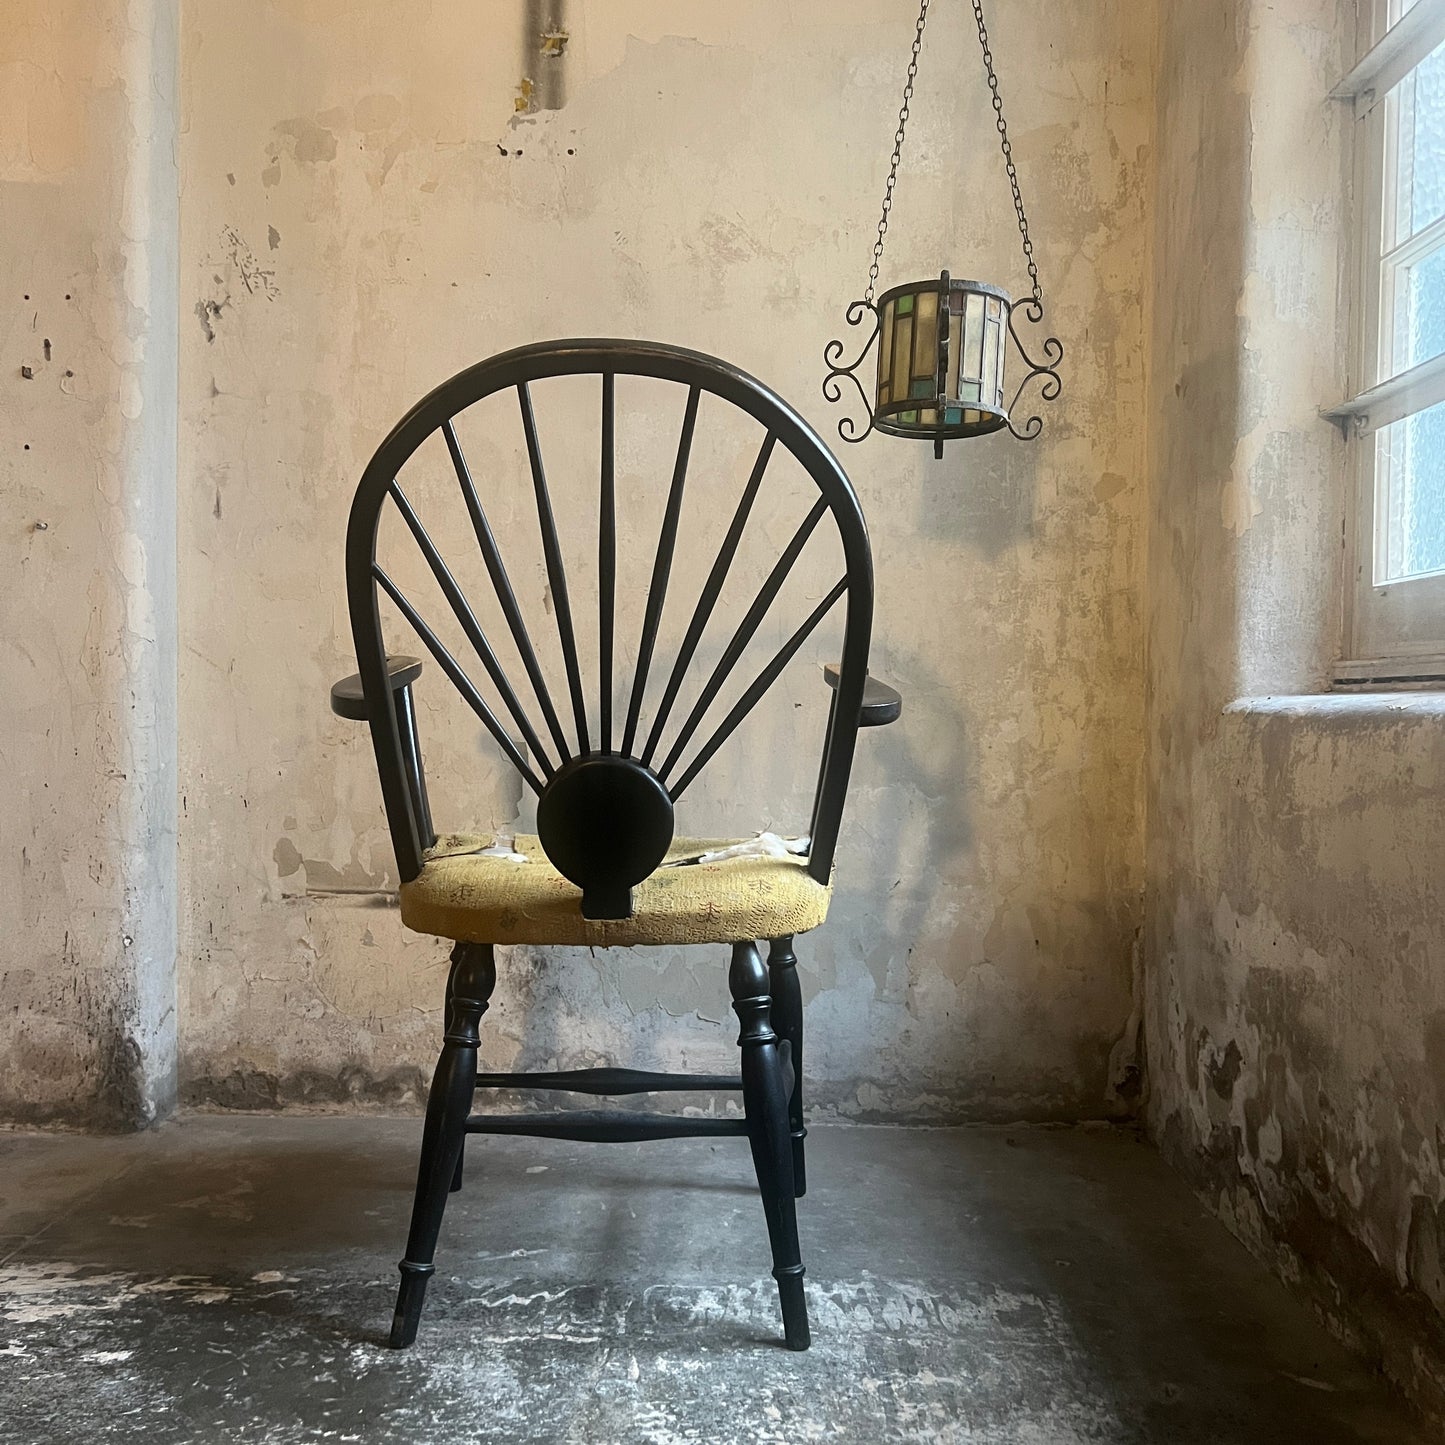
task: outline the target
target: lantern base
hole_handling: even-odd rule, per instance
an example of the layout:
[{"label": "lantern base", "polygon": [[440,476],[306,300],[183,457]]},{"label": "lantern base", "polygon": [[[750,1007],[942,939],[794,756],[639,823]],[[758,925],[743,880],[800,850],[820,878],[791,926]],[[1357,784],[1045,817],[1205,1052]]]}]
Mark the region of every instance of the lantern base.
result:
[{"label": "lantern base", "polygon": [[962,412],[956,420],[942,422],[902,422],[896,415],[874,414],[873,428],[888,435],[915,440],[951,440],[985,436],[1008,427],[1009,421],[1007,413],[975,408],[928,408],[929,414],[941,409],[946,414],[952,411]]}]

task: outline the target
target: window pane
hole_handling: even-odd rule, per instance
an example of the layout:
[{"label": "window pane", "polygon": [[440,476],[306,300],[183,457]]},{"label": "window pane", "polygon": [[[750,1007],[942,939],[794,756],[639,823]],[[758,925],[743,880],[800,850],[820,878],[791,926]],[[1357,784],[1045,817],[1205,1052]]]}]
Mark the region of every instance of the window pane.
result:
[{"label": "window pane", "polygon": [[1395,302],[1393,364],[1393,373],[1398,373],[1445,352],[1445,249],[1432,251],[1414,263],[1396,267],[1393,271],[1393,285]]},{"label": "window pane", "polygon": [[1445,570],[1445,402],[1386,427],[1377,433],[1376,466],[1379,540],[1375,571],[1376,584]]},{"label": "window pane", "polygon": [[1439,47],[1399,84],[1395,107],[1397,156],[1395,244],[1399,244],[1445,214],[1445,46]]}]

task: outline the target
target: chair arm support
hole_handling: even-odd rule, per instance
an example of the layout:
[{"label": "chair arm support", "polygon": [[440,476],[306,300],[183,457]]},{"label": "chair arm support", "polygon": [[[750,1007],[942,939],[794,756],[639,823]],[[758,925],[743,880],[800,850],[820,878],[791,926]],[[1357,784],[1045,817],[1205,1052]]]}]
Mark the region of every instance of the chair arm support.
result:
[{"label": "chair arm support", "polygon": [[[865,728],[886,725],[896,720],[902,713],[902,697],[897,691],[869,675],[866,679],[858,726]],[[836,690],[839,681],[840,669],[839,664],[827,664],[824,668],[825,679],[829,687]]]},{"label": "chair arm support", "polygon": [[[422,673],[422,661],[409,655],[387,655],[388,682],[393,693],[404,769],[422,849],[429,848],[436,842],[419,743],[411,686]],[[335,683],[330,694],[332,711],[338,716],[352,720],[365,721],[367,717],[362,681],[358,672]]]},{"label": "chair arm support", "polygon": [[[330,692],[331,710],[338,716],[352,720],[365,721],[367,716],[361,677],[357,672],[335,683]],[[422,673],[422,663],[418,658],[405,655],[388,655],[387,662],[389,682],[394,693],[408,688]]]}]

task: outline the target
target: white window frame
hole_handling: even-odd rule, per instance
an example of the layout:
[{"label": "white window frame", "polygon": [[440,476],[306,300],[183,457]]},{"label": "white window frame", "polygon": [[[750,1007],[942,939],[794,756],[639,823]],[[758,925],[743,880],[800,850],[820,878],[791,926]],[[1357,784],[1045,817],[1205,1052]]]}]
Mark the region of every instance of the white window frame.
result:
[{"label": "white window frame", "polygon": [[1382,544],[1384,499],[1376,487],[1377,432],[1388,425],[1445,400],[1445,355],[1380,382],[1380,323],[1390,279],[1382,262],[1385,217],[1388,123],[1393,87],[1445,40],[1445,0],[1419,0],[1392,25],[1401,0],[1359,0],[1358,62],[1330,94],[1353,107],[1353,241],[1352,371],[1354,395],[1323,414],[1341,426],[1349,446],[1350,512],[1347,520],[1344,613],[1344,659],[1336,666],[1336,681],[1345,685],[1404,683],[1445,687],[1445,573],[1375,584],[1377,550]]}]

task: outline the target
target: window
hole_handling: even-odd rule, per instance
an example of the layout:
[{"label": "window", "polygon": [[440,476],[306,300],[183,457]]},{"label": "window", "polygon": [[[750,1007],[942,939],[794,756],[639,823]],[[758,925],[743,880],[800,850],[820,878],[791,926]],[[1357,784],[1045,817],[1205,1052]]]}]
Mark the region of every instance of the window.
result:
[{"label": "window", "polygon": [[1362,58],[1333,94],[1354,103],[1356,232],[1359,260],[1359,288],[1355,310],[1357,395],[1327,413],[1350,437],[1355,498],[1346,604],[1347,659],[1338,670],[1340,681],[1445,680],[1445,0],[1362,0]]}]

